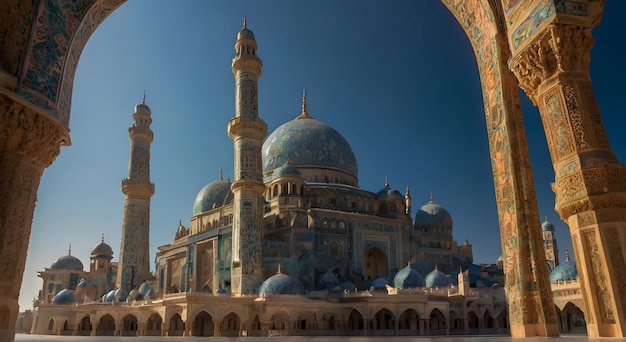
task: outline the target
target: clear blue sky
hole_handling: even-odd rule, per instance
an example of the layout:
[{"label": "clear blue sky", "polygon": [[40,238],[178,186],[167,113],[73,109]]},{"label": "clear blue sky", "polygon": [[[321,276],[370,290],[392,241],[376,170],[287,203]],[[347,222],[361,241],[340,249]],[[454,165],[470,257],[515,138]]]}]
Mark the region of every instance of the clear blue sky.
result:
[{"label": "clear blue sky", "polygon": [[[155,139],[151,149],[151,173],[157,190],[152,198],[150,249],[152,259],[158,246],[171,242],[180,219],[188,227],[195,195],[207,183],[217,179],[220,165],[232,179],[233,146],[225,131],[228,119],[234,116],[234,82],[230,67],[235,40],[245,15],[256,36],[264,66],[259,83],[259,111],[271,131],[300,113],[302,89],[307,89],[309,114],[337,129],[352,146],[358,161],[360,187],[374,192],[382,188],[387,175],[391,186],[402,191],[410,185],[415,213],[433,192],[434,201],[448,209],[454,220],[453,236],[460,242],[468,239],[474,246],[475,263],[492,263],[502,254],[479,78],[474,56],[464,32],[444,5],[437,0],[363,1],[359,0],[279,1],[132,0],[121,6],[97,29],[83,51],[75,76],[70,127],[73,146],[63,148],[55,163],[46,170],[40,186],[20,301],[21,309],[28,309],[42,284],[35,272],[49,266],[56,258],[67,254],[69,243],[88,271],[90,251],[104,233],[118,260],[124,197],[121,191],[121,180],[127,177],[129,153],[128,127],[132,124],[132,112],[145,91],[152,114]],[[592,52],[591,74],[611,143],[620,161],[626,160],[624,93],[626,74],[620,47],[624,43],[621,13],[626,13],[626,1],[607,1],[603,23],[592,32],[598,40]],[[541,218],[547,217],[556,226],[561,259],[567,247],[572,254],[568,228],[554,211],[554,195],[550,188],[554,175],[537,109],[523,95],[523,107]]]}]

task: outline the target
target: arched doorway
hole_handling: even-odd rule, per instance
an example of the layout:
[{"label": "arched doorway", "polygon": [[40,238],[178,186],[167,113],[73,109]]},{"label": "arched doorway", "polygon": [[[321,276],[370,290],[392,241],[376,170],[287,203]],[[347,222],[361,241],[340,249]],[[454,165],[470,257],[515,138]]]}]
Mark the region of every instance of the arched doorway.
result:
[{"label": "arched doorway", "polygon": [[87,315],[82,318],[79,322],[79,323],[77,331],[77,335],[82,336],[88,336],[90,335],[92,330],[92,326],[90,318],[91,317]]},{"label": "arched doorway", "polygon": [[475,312],[470,310],[467,314],[467,318],[469,331],[470,334],[475,334],[479,333],[480,327],[479,328],[480,323],[479,319]]},{"label": "arched doorway", "polygon": [[489,311],[487,310],[486,309],[483,317],[483,321],[484,327],[486,330],[485,332],[490,333],[494,332],[494,321]]},{"label": "arched doorway", "polygon": [[180,315],[181,314],[176,313],[170,318],[169,325],[168,335],[171,336],[182,336],[184,332],[185,328],[185,324],[182,319]]},{"label": "arched doorway", "polygon": [[353,309],[350,314],[349,318],[348,319],[348,325],[349,335],[361,335],[363,334],[364,326],[364,322],[362,314],[358,311],[354,309]]},{"label": "arched doorway", "polygon": [[561,315],[564,325],[563,333],[579,334],[587,334],[587,331],[584,313],[583,314],[582,310],[571,302],[568,302],[565,306],[561,312]]},{"label": "arched doorway", "polygon": [[231,312],[223,318],[221,325],[221,329],[220,329],[222,336],[229,337],[238,337],[240,334],[241,324],[241,320],[237,314]]},{"label": "arched doorway", "polygon": [[450,334],[460,334],[464,333],[464,328],[462,319],[458,316],[456,312],[450,310],[449,314]]},{"label": "arched doorway", "polygon": [[380,248],[376,247],[372,247],[364,251],[363,260],[364,279],[369,281],[376,279],[380,277],[386,277],[389,275],[388,270],[388,260],[387,256]]},{"label": "arched doorway", "polygon": [[137,323],[137,319],[134,315],[130,314],[124,316],[122,322],[123,320],[123,328],[121,334],[123,336],[137,336],[137,331],[138,327]]},{"label": "arched doorway", "polygon": [[400,335],[419,335],[419,315],[414,309],[408,309],[401,313],[398,324],[399,332]]},{"label": "arched doorway", "polygon": [[156,313],[154,313],[149,317],[146,332],[146,336],[160,336],[162,333],[162,319],[160,315]]},{"label": "arched doorway", "polygon": [[395,317],[393,313],[387,309],[381,309],[376,313],[374,317],[373,328],[373,334],[376,335],[387,336],[391,336],[395,335]]},{"label": "arched doorway", "polygon": [[206,311],[202,311],[196,315],[193,325],[192,330],[192,336],[213,336],[214,332],[214,325],[213,320],[210,314],[209,315]]},{"label": "arched doorway", "polygon": [[336,322],[335,314],[331,313],[326,313],[322,315],[323,325],[323,330],[327,330],[326,335],[333,334],[335,334],[333,332],[336,328]]},{"label": "arched doorway", "polygon": [[276,334],[280,335],[283,330],[287,330],[288,329],[289,319],[289,315],[285,312],[277,312],[272,315],[270,321],[271,323],[270,328],[271,330],[280,331]]},{"label": "arched doorway", "polygon": [[115,333],[115,321],[113,317],[109,314],[105,314],[100,320],[97,328],[96,335],[101,336],[113,336]]},{"label": "arched doorway", "polygon": [[430,335],[446,335],[445,317],[441,311],[437,309],[433,309],[430,314],[429,319],[429,325],[430,329],[429,331]]}]

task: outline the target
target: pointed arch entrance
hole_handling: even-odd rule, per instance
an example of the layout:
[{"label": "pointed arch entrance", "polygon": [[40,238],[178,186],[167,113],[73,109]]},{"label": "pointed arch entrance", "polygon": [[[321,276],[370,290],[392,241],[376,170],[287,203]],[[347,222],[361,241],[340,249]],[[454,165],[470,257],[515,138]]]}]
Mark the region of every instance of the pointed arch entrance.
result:
[{"label": "pointed arch entrance", "polygon": [[192,336],[213,336],[214,332],[214,323],[212,318],[210,314],[205,311],[201,311],[201,312],[197,314],[194,320],[192,328]]},{"label": "pointed arch entrance", "polygon": [[388,263],[388,257],[379,247],[375,246],[365,250],[363,256],[363,261],[364,279],[370,281],[382,277],[387,277],[389,272]]}]

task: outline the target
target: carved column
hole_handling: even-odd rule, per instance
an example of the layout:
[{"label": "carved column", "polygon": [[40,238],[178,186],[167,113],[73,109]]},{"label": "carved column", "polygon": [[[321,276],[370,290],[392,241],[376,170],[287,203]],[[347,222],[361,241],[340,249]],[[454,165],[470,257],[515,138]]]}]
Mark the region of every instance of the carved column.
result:
[{"label": "carved column", "polygon": [[510,65],[518,78],[522,88],[539,108],[555,172],[555,181],[552,186],[556,196],[556,209],[562,219],[568,223],[575,253],[589,337],[626,336],[626,262],[625,258],[626,242],[626,173],[623,165],[619,163],[610,147],[589,76],[589,54],[594,41],[590,34],[591,29],[573,25],[551,24],[531,45],[512,59]]},{"label": "carved column", "polygon": [[15,333],[14,329],[19,309],[18,300],[25,264],[38,187],[44,168],[51,164],[59,153],[61,144],[69,141],[66,128],[49,116],[23,104],[21,98],[5,90],[0,89],[0,318],[0,341],[13,341]]}]

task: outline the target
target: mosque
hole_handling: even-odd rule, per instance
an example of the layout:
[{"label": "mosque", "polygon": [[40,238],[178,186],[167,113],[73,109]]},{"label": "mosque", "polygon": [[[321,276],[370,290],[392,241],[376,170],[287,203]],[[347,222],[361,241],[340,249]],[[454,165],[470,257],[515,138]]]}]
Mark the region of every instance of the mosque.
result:
[{"label": "mosque", "polygon": [[[358,187],[358,164],[350,145],[339,132],[308,113],[305,93],[300,114],[267,135],[267,125],[258,117],[257,82],[262,66],[253,32],[245,25],[238,34],[232,66],[236,84],[236,115],[227,125],[235,150],[234,180],[222,178],[221,169],[217,179],[202,187],[193,202],[193,214],[188,225],[179,222],[171,243],[157,248],[154,273],[150,273],[148,256],[149,204],[155,187],[150,181],[149,151],[152,140],[150,109],[143,101],[135,107],[133,126],[129,129],[131,152],[128,178],[121,182],[126,196],[119,262],[113,262],[113,249],[102,239],[91,251],[89,272],[71,252],[53,262],[51,267],[39,272],[44,284],[34,307],[32,333],[77,335],[260,336],[293,335],[421,335],[509,333],[509,328],[502,259],[491,265],[474,265],[472,246],[467,240],[459,245],[453,238],[453,219],[446,209],[435,202],[433,196],[413,213],[412,197],[408,187],[402,193],[386,179],[383,188],[374,192]],[[541,227],[561,331],[586,332],[575,262],[569,260],[559,265],[554,228],[547,220]]]}]

